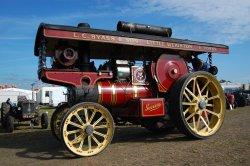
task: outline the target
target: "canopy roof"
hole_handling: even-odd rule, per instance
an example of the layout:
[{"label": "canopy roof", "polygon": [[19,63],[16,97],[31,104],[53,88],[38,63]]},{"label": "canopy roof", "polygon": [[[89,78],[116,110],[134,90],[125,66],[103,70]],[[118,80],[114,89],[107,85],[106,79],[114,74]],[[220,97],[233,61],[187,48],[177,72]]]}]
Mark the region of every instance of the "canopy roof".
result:
[{"label": "canopy roof", "polygon": [[193,41],[185,39],[179,39],[157,36],[144,34],[130,33],[125,32],[104,30],[88,28],[78,27],[59,25],[46,24],[42,23],[39,27],[37,33],[34,51],[34,55],[38,56],[38,49],[42,38],[46,38],[46,44],[48,55],[53,56],[55,47],[58,45],[58,41],[67,41],[71,45],[78,47],[80,42],[88,43],[90,47],[90,53],[91,58],[95,58],[100,59],[109,58],[115,54],[120,54],[125,53],[120,57],[129,56],[125,59],[141,59],[133,57],[150,52],[155,53],[155,52],[160,53],[173,52],[177,53],[181,52],[198,54],[205,53],[217,53],[228,54],[229,50],[228,46],[220,44],[216,44],[210,43]]}]

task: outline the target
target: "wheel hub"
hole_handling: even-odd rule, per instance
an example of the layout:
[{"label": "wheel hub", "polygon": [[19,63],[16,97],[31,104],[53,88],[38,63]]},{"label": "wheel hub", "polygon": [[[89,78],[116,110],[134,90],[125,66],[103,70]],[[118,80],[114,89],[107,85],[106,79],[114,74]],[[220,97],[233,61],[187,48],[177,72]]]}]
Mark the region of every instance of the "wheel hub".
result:
[{"label": "wheel hub", "polygon": [[206,104],[207,105],[205,100],[201,100],[198,104],[199,108],[202,109],[206,108]]},{"label": "wheel hub", "polygon": [[92,125],[88,125],[86,128],[85,133],[86,131],[87,135],[92,135],[94,131],[94,129]]}]

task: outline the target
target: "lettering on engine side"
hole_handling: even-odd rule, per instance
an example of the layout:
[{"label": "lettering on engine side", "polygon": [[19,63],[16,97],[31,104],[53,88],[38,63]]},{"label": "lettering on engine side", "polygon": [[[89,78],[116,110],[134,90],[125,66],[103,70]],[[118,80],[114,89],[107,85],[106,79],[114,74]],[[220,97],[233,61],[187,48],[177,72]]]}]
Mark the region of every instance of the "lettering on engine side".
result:
[{"label": "lettering on engine side", "polygon": [[107,35],[88,33],[67,31],[63,30],[48,29],[44,29],[44,36],[49,37],[59,38],[63,38],[79,40],[92,41],[109,43],[120,44],[130,45],[148,47],[166,48],[173,49],[184,50],[188,50],[204,52],[213,52],[224,53],[228,53],[228,48],[216,47],[211,46],[206,46],[195,44],[188,44],[180,43],[165,41],[152,40],[136,38],[120,36]]},{"label": "lettering on engine side", "polygon": [[164,98],[149,98],[145,99],[140,99],[140,104],[141,116],[144,117],[157,117],[164,116],[165,114],[165,105]]}]

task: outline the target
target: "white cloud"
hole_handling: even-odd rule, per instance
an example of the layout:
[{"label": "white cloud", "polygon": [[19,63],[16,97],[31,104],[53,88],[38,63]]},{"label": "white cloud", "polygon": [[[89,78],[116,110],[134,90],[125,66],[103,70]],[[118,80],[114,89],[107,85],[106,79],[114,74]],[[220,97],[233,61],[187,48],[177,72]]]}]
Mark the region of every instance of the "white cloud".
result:
[{"label": "white cloud", "polygon": [[207,30],[211,31],[215,34],[209,34],[213,40],[230,43],[236,43],[244,41],[250,39],[250,0],[149,0],[139,0],[133,3],[132,9],[126,9],[132,11],[139,13],[156,13],[167,16],[175,16],[184,18],[193,22],[202,23],[207,25]]},{"label": "white cloud", "polygon": [[[26,18],[0,17],[0,40],[20,40],[29,38],[34,39],[35,30],[37,29],[33,28],[38,26],[40,22],[46,22],[58,24],[72,24],[72,22],[80,21],[85,19],[108,18],[115,15],[120,19],[127,18],[133,18],[133,16],[138,15],[142,17],[147,14],[153,14],[165,17],[167,19],[162,18],[162,22],[172,17],[178,21],[178,17],[187,21],[171,24],[173,31],[173,37],[188,38],[196,40],[204,40],[210,42],[216,42],[228,44],[244,42],[245,41],[250,40],[250,0],[136,0],[138,1],[129,0],[130,4],[128,5],[117,5],[112,3],[108,0],[105,0],[105,5],[97,3],[93,10],[89,11],[78,11],[70,13],[47,16],[30,16]],[[97,12],[90,12],[92,11],[99,11]],[[110,9],[112,5],[112,11]]]}]

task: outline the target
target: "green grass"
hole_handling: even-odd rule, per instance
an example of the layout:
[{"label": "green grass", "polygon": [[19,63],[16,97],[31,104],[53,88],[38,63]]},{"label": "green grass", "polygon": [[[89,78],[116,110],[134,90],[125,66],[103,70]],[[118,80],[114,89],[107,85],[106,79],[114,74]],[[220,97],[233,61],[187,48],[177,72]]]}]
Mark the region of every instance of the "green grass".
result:
[{"label": "green grass", "polygon": [[44,113],[47,112],[49,117],[49,119],[52,115],[55,109],[55,108],[47,106],[40,106],[40,113]]}]

